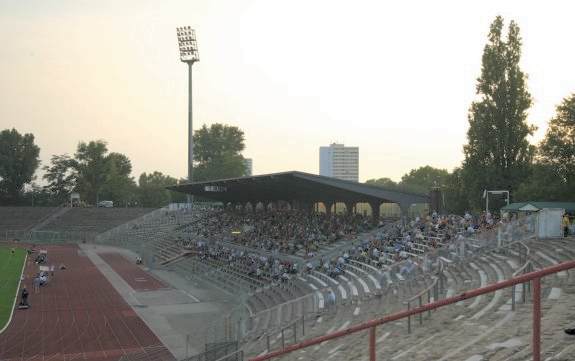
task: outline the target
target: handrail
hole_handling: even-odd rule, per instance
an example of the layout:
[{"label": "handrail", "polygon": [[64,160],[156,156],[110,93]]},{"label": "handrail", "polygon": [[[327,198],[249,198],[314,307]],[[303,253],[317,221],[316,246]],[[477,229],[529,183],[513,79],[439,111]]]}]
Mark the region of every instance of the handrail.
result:
[{"label": "handrail", "polygon": [[562,263],[489,285],[462,293],[452,297],[426,304],[410,310],[401,311],[384,317],[361,323],[351,327],[325,335],[316,337],[288,346],[281,350],[274,351],[257,357],[250,358],[249,361],[262,361],[267,360],[290,353],[294,351],[369,329],[370,331],[370,360],[375,361],[375,327],[404,318],[436,309],[485,294],[490,293],[519,284],[534,281],[533,304],[533,356],[534,361],[540,361],[540,323],[541,319],[540,308],[540,279],[549,275],[575,268],[575,261],[568,261]]},{"label": "handrail", "polygon": [[438,277],[434,277],[434,279],[432,283],[427,287],[421,291],[417,294],[406,300],[401,303],[406,304],[407,304],[415,300],[424,295],[434,287],[437,283],[443,272],[443,262],[439,259],[440,264],[440,268],[437,273]]},{"label": "handrail", "polygon": [[514,277],[521,273],[531,264],[532,264],[530,257],[530,249],[527,245],[520,241],[518,243],[526,249],[525,258],[525,262],[519,269],[515,271],[512,275]]}]

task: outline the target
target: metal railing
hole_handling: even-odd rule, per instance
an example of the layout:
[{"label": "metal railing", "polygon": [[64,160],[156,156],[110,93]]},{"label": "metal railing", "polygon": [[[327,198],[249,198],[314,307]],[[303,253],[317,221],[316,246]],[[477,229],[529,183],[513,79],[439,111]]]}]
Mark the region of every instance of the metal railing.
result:
[{"label": "metal railing", "polygon": [[15,230],[7,230],[0,233],[0,237],[2,237],[4,241],[15,240],[30,242],[52,244],[50,243],[87,242],[91,242],[96,238],[97,234],[96,232],[75,231],[37,231]]},{"label": "metal railing", "polygon": [[215,360],[224,361],[243,361],[243,353],[238,353],[238,341],[233,341],[231,342],[226,342],[210,343],[205,345],[205,351],[197,355],[187,358],[181,361],[217,361]]},{"label": "metal railing", "polygon": [[331,340],[343,337],[363,331],[369,330],[369,361],[376,361],[376,328],[381,325],[437,309],[485,294],[491,293],[498,290],[529,282],[533,282],[533,291],[532,295],[533,303],[532,332],[532,353],[534,361],[541,361],[540,339],[541,327],[541,278],[563,271],[575,268],[575,261],[568,261],[536,271],[531,272],[483,287],[464,292],[455,296],[423,305],[413,309],[401,311],[382,318],[372,320],[326,335],[312,338],[293,345],[288,346],[280,350],[274,351],[261,356],[250,358],[249,361],[262,361],[267,360]]},{"label": "metal railing", "polygon": [[[423,304],[423,297],[427,294],[427,302],[428,304],[432,302],[432,291],[433,293],[433,300],[436,301],[439,299],[440,295],[443,291],[444,287],[443,262],[439,260],[440,266],[438,271],[431,284],[417,294],[403,302],[404,305],[407,305],[407,309],[410,310],[413,302],[417,301],[420,308]],[[408,333],[411,333],[411,316],[407,317]],[[423,323],[423,313],[419,313],[419,324],[422,325]],[[431,311],[428,311],[428,318],[432,317],[431,316]]]}]

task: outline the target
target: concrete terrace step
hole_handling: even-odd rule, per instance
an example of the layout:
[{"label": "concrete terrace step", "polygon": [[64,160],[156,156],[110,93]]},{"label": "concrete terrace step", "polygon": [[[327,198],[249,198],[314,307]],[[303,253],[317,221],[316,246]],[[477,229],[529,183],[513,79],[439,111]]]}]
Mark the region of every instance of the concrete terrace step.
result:
[{"label": "concrete terrace step", "polygon": [[[456,321],[454,316],[461,313],[463,309],[454,306],[440,311],[434,312],[430,321],[425,321],[423,326],[416,325],[414,319],[414,333],[410,336],[406,336],[405,321],[393,323],[381,328],[381,333],[385,329],[386,342],[382,347],[383,351],[387,358],[398,360],[418,360],[441,359],[451,343],[461,348],[462,338],[469,340],[462,346],[471,347],[481,341],[481,337],[492,324],[497,329],[513,318],[509,312],[503,314],[500,309],[510,298],[511,291],[501,291],[497,296],[493,294],[470,307],[473,302],[467,302],[467,306],[463,310],[465,320],[461,319]],[[448,292],[453,294],[470,287],[469,282],[464,282],[471,278],[474,284],[486,284],[502,280],[510,277],[513,271],[513,258],[496,255],[487,255],[473,260],[474,266],[469,265],[470,270],[454,265],[448,266]],[[314,350],[310,350],[292,357],[283,359],[291,359],[295,360],[303,356],[305,360],[321,359],[340,360],[365,359],[367,350],[365,346],[366,340],[365,334],[331,342]],[[352,310],[352,315],[331,321],[324,318],[322,329],[323,334],[336,329],[338,324],[355,321]],[[426,345],[434,345],[432,336],[442,340],[435,351],[431,352]],[[354,306],[346,308],[361,307],[361,313],[369,313],[369,320],[373,313],[366,310],[371,307],[362,302],[361,306]],[[464,351],[465,347],[455,354],[459,355],[447,359],[460,360],[459,353]],[[446,327],[447,324],[459,325],[456,327]],[[461,332],[462,328],[465,333],[463,338]]]}]

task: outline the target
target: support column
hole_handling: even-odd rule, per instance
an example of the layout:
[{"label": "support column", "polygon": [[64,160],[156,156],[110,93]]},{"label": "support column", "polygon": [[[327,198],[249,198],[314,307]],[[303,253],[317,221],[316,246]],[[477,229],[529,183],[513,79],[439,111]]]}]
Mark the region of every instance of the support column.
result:
[{"label": "support column", "polygon": [[432,187],[430,191],[430,201],[429,208],[430,216],[434,211],[439,214],[443,214],[443,209],[442,204],[443,206],[441,188],[436,186],[437,187]]},{"label": "support column", "polygon": [[333,201],[323,201],[323,203],[325,207],[326,211],[326,215],[331,216],[332,212],[332,206],[336,203]]},{"label": "support column", "polygon": [[404,203],[400,203],[399,205],[401,212],[401,217],[402,225],[406,225],[408,221],[409,215],[409,209],[411,205],[412,204]]},{"label": "support column", "polygon": [[346,209],[346,213],[349,215],[355,213],[354,206],[355,208],[355,202],[345,202]]},{"label": "support column", "polygon": [[374,222],[379,222],[380,214],[380,210],[381,202],[379,201],[373,201],[369,203],[372,211],[372,218]]},{"label": "support column", "polygon": [[291,204],[293,210],[302,211],[307,211],[309,210],[306,202],[298,200],[293,200],[292,199]]}]

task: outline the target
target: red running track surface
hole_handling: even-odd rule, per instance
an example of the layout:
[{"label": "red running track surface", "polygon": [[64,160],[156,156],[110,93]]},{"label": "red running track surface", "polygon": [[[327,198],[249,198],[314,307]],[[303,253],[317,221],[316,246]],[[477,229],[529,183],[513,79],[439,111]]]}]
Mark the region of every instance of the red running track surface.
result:
[{"label": "red running track surface", "polygon": [[27,310],[15,310],[13,318],[8,328],[0,336],[0,361],[64,361],[81,360],[114,361],[128,355],[143,361],[161,360],[174,361],[173,356],[87,257],[82,255],[77,245],[44,246],[48,251],[49,264],[66,264],[67,270],[56,270],[55,277],[35,295],[33,289],[32,280],[39,267],[32,262],[30,256],[25,269],[25,279],[22,284],[27,286],[30,293],[29,300],[31,307]]},{"label": "red running track surface", "polygon": [[113,253],[103,253],[99,255],[104,261],[110,265],[115,272],[119,275],[136,291],[150,291],[169,288],[169,287],[148,273],[144,271],[134,263],[130,262],[126,258],[119,254]]}]

